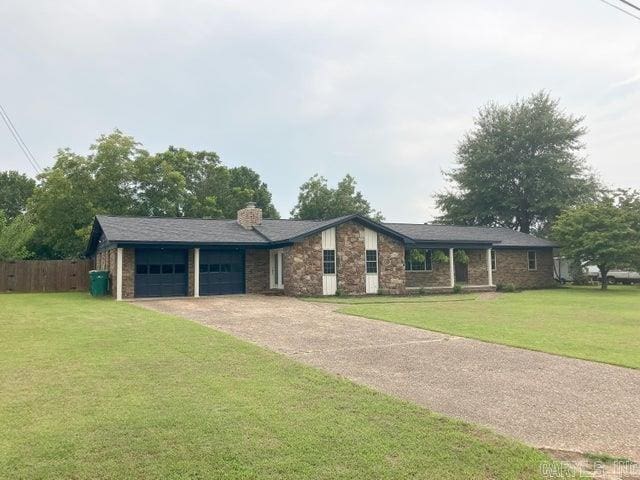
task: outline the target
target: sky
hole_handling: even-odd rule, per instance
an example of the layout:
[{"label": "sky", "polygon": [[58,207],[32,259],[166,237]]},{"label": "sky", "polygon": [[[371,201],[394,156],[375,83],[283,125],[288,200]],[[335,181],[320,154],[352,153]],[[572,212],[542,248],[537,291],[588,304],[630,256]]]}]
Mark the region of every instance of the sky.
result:
[{"label": "sky", "polygon": [[[441,172],[454,166],[456,144],[471,127],[478,109],[490,101],[507,103],[540,90],[548,90],[568,113],[586,117],[585,157],[608,186],[640,189],[640,22],[596,0],[480,1],[376,1],[142,0],[78,1],[3,0],[0,4],[0,101],[41,166],[51,166],[57,149],[65,146],[83,155],[97,136],[117,128],[135,137],[150,152],[162,151],[170,145],[196,150],[216,150],[227,166],[246,165],[256,170],[271,189],[276,207],[285,219],[296,202],[299,186],[315,172],[327,177],[331,185],[350,172],[367,199],[391,221],[424,222],[436,216],[433,194],[447,187]],[[34,176],[33,170],[4,125],[0,123],[0,170],[15,169]]]}]

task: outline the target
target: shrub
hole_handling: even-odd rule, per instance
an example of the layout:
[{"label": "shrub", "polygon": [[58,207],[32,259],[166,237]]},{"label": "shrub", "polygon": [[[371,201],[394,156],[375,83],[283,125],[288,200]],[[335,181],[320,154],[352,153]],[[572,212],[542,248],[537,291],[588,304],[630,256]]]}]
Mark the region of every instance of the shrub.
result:
[{"label": "shrub", "polygon": [[458,284],[455,284],[453,288],[453,293],[455,294],[459,294],[463,292],[462,286]]},{"label": "shrub", "polygon": [[509,293],[512,293],[517,291],[517,287],[512,283],[506,283],[504,284],[498,284],[496,287],[497,291]]}]

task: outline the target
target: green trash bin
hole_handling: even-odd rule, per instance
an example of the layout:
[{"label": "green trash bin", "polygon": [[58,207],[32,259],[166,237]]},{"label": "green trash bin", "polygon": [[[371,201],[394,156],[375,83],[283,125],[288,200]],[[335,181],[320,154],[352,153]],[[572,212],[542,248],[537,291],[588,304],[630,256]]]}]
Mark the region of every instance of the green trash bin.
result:
[{"label": "green trash bin", "polygon": [[107,295],[109,288],[109,272],[100,270],[92,270],[89,272],[90,280],[90,292],[92,296],[103,296]]}]

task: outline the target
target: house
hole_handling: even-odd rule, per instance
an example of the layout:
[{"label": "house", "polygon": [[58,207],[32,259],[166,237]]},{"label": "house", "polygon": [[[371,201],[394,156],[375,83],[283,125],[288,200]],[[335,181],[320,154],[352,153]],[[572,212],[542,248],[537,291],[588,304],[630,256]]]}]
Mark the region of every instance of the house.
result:
[{"label": "house", "polygon": [[456,283],[469,290],[492,290],[496,285],[511,283],[522,288],[541,288],[553,285],[553,244],[546,240],[504,228],[472,227],[395,223],[378,223],[358,215],[351,215],[320,221],[263,219],[261,210],[251,203],[237,212],[237,220],[178,218],[96,216],[87,253],[96,259],[96,268],[110,271],[113,295],[118,299],[138,297],[193,296],[280,291],[287,295],[353,295],[382,293],[403,294],[415,291],[450,291]]}]

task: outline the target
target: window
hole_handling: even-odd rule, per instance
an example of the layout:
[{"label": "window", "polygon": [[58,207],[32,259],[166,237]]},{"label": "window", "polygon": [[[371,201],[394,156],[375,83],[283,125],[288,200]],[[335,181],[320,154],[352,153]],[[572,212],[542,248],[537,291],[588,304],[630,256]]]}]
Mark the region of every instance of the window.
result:
[{"label": "window", "polygon": [[405,270],[410,271],[432,271],[432,250],[428,249],[410,249],[405,251]]},{"label": "window", "polygon": [[173,265],[171,264],[166,264],[162,265],[162,273],[165,274],[172,274],[173,272]]},{"label": "window", "polygon": [[220,272],[220,264],[212,264],[210,265],[209,266],[209,271],[213,273],[214,273]]},{"label": "window", "polygon": [[491,267],[492,271],[496,271],[496,251],[492,249],[491,252]]},{"label": "window", "polygon": [[231,272],[231,264],[221,264],[220,267],[220,272]]},{"label": "window", "polygon": [[200,264],[199,269],[200,272],[203,273],[207,273],[209,270],[209,265],[207,264]]},{"label": "window", "polygon": [[174,267],[174,273],[178,274],[182,274],[186,272],[186,268],[184,264],[175,264]]},{"label": "window", "polygon": [[535,251],[528,251],[528,270],[533,271],[533,270],[537,270],[537,252]]},{"label": "window", "polygon": [[148,270],[147,265],[142,264],[136,266],[136,274],[147,274]]},{"label": "window", "polygon": [[365,254],[366,260],[366,273],[377,273],[377,250],[366,250],[366,256]]},{"label": "window", "polygon": [[149,273],[152,274],[160,274],[161,272],[161,265],[150,265],[149,268]]},{"label": "window", "polygon": [[323,274],[335,274],[336,272],[335,250],[323,250]]}]

